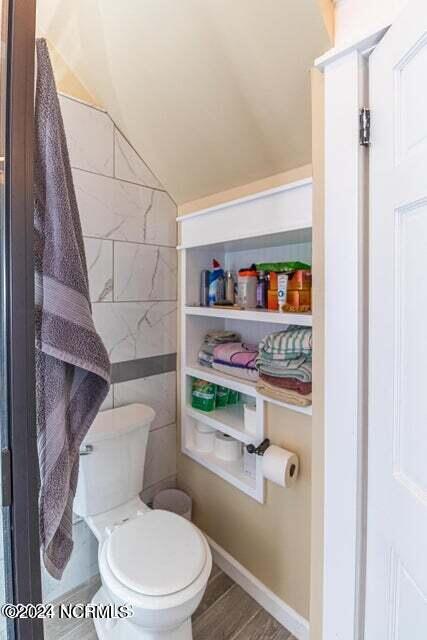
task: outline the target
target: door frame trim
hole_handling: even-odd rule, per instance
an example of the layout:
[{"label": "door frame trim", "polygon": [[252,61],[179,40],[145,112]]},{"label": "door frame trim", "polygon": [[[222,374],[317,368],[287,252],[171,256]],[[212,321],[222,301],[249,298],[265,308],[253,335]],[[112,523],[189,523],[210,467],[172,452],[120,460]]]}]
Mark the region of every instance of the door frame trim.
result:
[{"label": "door frame trim", "polygon": [[[37,603],[42,602],[38,513],[38,464],[35,411],[35,387],[34,354],[35,347],[34,316],[33,190],[34,77],[36,0],[10,0],[7,65],[6,120],[6,190],[5,195],[8,295],[6,314],[8,346],[9,445],[11,452],[12,497],[11,522],[13,597],[15,603]],[[38,640],[43,638],[42,620],[17,620],[15,622],[15,639],[20,640]]]},{"label": "door frame trim", "polygon": [[[359,146],[358,116],[360,107],[369,107],[368,83],[369,75],[368,57],[384,36],[385,30],[381,30],[340,51],[334,50],[317,61],[317,66],[324,73],[325,91],[325,283],[325,299],[324,418],[324,455],[321,461],[324,471],[322,593],[311,593],[311,600],[322,600],[322,619],[316,627],[322,628],[322,635],[312,640],[335,638],[349,640],[360,640],[364,634],[365,579],[366,561],[367,459],[368,312],[366,308],[368,275],[367,235],[369,215],[369,154]],[[337,316],[337,291],[340,291],[340,308]],[[322,456],[321,452],[313,451],[313,456]]]}]

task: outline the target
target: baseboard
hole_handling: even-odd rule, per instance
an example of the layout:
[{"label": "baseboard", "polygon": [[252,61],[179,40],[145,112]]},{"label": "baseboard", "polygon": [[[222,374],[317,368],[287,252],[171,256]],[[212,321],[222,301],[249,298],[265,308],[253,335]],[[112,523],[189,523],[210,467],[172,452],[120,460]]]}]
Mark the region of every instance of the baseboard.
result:
[{"label": "baseboard", "polygon": [[206,535],[211,549],[214,562],[271,615],[281,624],[293,634],[297,640],[309,640],[309,622],[289,606],[268,588],[233,557],[215,542]]}]

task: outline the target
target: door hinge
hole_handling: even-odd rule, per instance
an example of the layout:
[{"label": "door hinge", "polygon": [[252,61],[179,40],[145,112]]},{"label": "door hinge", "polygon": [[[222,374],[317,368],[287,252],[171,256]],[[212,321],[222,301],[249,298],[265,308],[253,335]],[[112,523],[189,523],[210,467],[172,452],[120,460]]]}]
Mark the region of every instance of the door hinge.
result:
[{"label": "door hinge", "polygon": [[371,117],[370,109],[365,108],[361,108],[359,114],[359,142],[361,146],[369,146],[370,142]]},{"label": "door hinge", "polygon": [[11,471],[11,454],[10,449],[4,447],[1,451],[1,457],[0,461],[1,467],[1,489],[0,498],[2,507],[7,507],[11,506],[12,502],[12,494]]}]

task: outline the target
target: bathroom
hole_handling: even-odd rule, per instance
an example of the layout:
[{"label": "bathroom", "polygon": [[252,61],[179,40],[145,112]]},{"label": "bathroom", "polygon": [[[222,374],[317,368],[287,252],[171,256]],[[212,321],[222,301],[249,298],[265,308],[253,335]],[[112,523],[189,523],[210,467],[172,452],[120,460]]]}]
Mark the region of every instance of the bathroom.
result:
[{"label": "bathroom", "polygon": [[[380,512],[369,506],[379,495],[366,484],[381,450],[374,438],[367,457],[368,403],[378,396],[378,370],[368,379],[368,328],[375,330],[375,287],[381,290],[377,272],[368,272],[383,244],[369,244],[368,189],[370,111],[358,112],[368,96],[368,56],[377,47],[396,15],[363,14],[359,22],[343,9],[354,0],[307,0],[145,0],[121,2],[91,0],[0,0],[2,35],[0,110],[1,212],[0,329],[1,447],[0,638],[63,640],[325,640],[355,638],[358,617],[375,629],[371,610],[381,611],[364,581],[378,574],[366,521]],[[10,603],[31,603],[20,611]],[[385,347],[381,338],[370,349]]]},{"label": "bathroom", "polygon": [[[196,176],[195,160],[185,169],[186,179],[176,166],[168,169],[175,177],[175,188],[168,190],[162,185],[160,149],[172,132],[159,132],[155,122],[150,138],[143,136],[155,116],[152,105],[144,104],[151,63],[157,65],[159,74],[168,72],[172,78],[176,66],[159,59],[181,45],[169,30],[178,28],[177,20],[193,33],[193,42],[178,56],[193,56],[201,37],[191,19],[203,21],[200,30],[212,30],[221,13],[212,3],[205,8],[215,15],[194,14],[193,2],[171,15],[172,8],[145,9],[139,19],[146,23],[145,34],[129,30],[131,13],[112,8],[108,20],[89,11],[86,28],[90,28],[91,44],[81,25],[80,10],[41,0],[38,7],[37,33],[46,36],[58,88],[85,247],[94,322],[112,361],[112,386],[102,408],[107,410],[141,402],[157,412],[150,429],[145,462],[142,500],[148,505],[160,490],[178,487],[192,497],[194,522],[222,549],[287,605],[295,619],[277,625],[276,633],[305,634],[309,612],[310,558],[310,464],[311,416],[265,402],[265,437],[298,455],[300,471],[293,488],[287,489],[266,481],[265,496],[253,498],[183,453],[177,424],[186,419],[176,407],[187,376],[181,374],[176,354],[194,339],[184,339],[176,327],[184,322],[200,344],[199,331],[222,329],[227,323],[219,318],[188,317],[182,320],[178,292],[178,254],[182,263],[183,251],[179,249],[177,217],[183,215],[179,206],[226,189],[213,184],[230,185],[237,176],[213,176],[214,167],[209,168],[211,184],[204,186]],[[43,602],[62,602],[84,597],[98,575],[98,542],[82,517],[74,516],[73,530],[74,551],[60,581],[42,570]],[[110,21],[115,34],[121,27],[128,37],[145,39],[163,24],[160,50],[156,51],[149,44],[137,53],[146,61],[142,73],[140,94],[127,84],[123,89],[123,99],[115,102],[111,90],[120,91],[120,77],[114,77],[137,42],[114,51],[118,70],[110,69],[112,84],[104,89],[106,63],[99,50],[100,28],[107,29]],[[278,232],[277,239],[255,245],[238,251],[228,266],[234,274],[250,263],[298,260],[311,265],[311,229],[304,230],[289,243],[286,234],[273,219],[267,231]],[[310,140],[306,140],[304,152],[282,181],[303,186],[277,196],[301,198],[301,216],[308,218],[294,227],[311,226]],[[210,588],[223,589],[223,606],[236,607],[236,588],[242,596],[241,606],[246,616],[263,622],[265,609],[248,596],[240,584],[230,588],[232,578],[221,570]],[[312,50],[304,52],[305,94],[299,100],[310,129],[310,60],[327,48],[327,32],[321,26]],[[230,321],[246,339],[255,342],[281,327],[271,323]],[[200,91],[207,92],[202,100],[212,99],[216,82],[231,81],[221,69],[222,76],[212,84],[199,75]],[[217,257],[226,269],[224,250],[200,248],[206,268]],[[206,612],[199,617],[199,637],[206,635],[210,618]],[[220,52],[205,49],[207,68]],[[47,637],[55,637],[60,627],[45,625]],[[151,92],[167,91],[160,76]],[[199,280],[201,268],[187,266],[192,278]],[[271,14],[261,11],[266,29],[271,29]],[[128,130],[139,106],[148,115],[137,115],[137,125]],[[250,29],[257,28],[251,16],[244,39],[250,37]],[[237,29],[244,4],[233,18]],[[255,434],[247,439],[259,444],[264,438]],[[180,117],[198,117],[195,108]],[[176,161],[168,150],[166,161]],[[178,139],[174,140],[177,149],[184,148]],[[80,474],[84,463],[89,457],[81,457]],[[79,51],[88,52],[81,61]],[[194,259],[189,250],[186,261]],[[279,29],[271,34],[278,39]]]}]

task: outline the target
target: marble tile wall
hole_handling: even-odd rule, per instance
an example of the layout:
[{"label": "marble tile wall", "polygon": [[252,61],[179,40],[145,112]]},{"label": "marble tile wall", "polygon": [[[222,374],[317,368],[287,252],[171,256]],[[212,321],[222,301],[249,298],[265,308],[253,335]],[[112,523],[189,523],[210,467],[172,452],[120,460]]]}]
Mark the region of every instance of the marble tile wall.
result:
[{"label": "marble tile wall", "polygon": [[[117,128],[107,113],[65,96],[60,97],[85,245],[94,321],[112,360],[113,364],[176,353],[177,343],[177,301],[176,206],[159,181]],[[143,402],[153,407],[157,413],[149,437],[144,480],[144,499],[151,500],[159,488],[174,486],[176,474],[176,371],[168,371],[148,377],[123,381],[113,384],[109,395],[103,405],[104,409],[133,402]],[[75,552],[62,580],[58,583],[43,575],[44,598],[51,601],[89,579],[97,570],[96,541],[83,521],[74,524]]]}]

